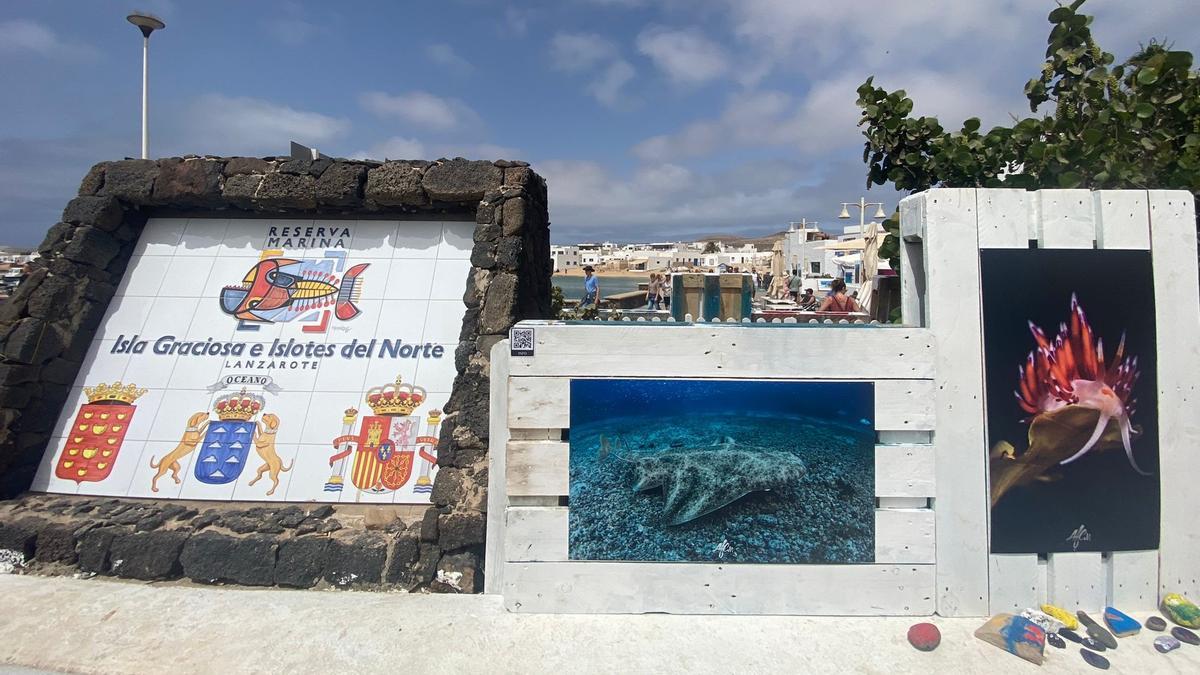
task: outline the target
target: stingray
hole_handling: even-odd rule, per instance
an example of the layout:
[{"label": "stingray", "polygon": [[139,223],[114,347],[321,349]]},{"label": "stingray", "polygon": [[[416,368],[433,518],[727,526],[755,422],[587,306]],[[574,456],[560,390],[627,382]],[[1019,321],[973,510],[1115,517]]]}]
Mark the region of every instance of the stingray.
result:
[{"label": "stingray", "polygon": [[[784,489],[792,486],[806,475],[807,470],[803,462],[793,454],[759,447],[739,445],[727,437],[711,446],[674,450],[647,455],[616,455],[622,460],[632,465],[635,477],[634,490],[638,492],[661,488],[665,498],[662,516],[667,525],[681,525],[729,505],[753,492]],[[601,438],[601,460],[613,450],[606,439]]]}]

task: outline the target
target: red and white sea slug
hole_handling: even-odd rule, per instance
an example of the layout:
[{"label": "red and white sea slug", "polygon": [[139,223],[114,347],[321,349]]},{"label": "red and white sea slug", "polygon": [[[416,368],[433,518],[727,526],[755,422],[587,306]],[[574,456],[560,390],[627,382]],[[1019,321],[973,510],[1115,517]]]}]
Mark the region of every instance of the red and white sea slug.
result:
[{"label": "red and white sea slug", "polygon": [[1058,335],[1051,342],[1040,327],[1029,321],[1029,327],[1038,347],[1029,354],[1025,364],[1019,368],[1020,378],[1016,395],[1022,409],[1034,416],[1070,405],[1076,405],[1097,410],[1100,414],[1095,429],[1083,447],[1059,464],[1067,464],[1080,458],[1095,446],[1102,436],[1110,420],[1115,419],[1118,424],[1126,454],[1134,470],[1144,475],[1150,475],[1139,467],[1134,459],[1131,444],[1131,418],[1135,411],[1136,400],[1129,398],[1139,374],[1137,357],[1124,356],[1125,338],[1123,333],[1110,365],[1106,365],[1102,339],[1096,338],[1074,293],[1071,299],[1070,324],[1061,323]]}]

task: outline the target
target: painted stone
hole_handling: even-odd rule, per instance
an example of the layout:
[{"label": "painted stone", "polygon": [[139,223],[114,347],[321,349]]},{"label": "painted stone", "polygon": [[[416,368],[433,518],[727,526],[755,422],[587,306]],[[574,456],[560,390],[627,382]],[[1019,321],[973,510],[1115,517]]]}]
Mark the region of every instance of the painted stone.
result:
[{"label": "painted stone", "polygon": [[1157,651],[1164,654],[1179,648],[1181,646],[1181,642],[1172,636],[1164,635],[1155,638],[1154,642],[1154,646]]},{"label": "painted stone", "polygon": [[1046,635],[1046,642],[1052,646],[1059,649],[1065,649],[1066,643],[1062,637],[1056,633],[1048,633]]},{"label": "painted stone", "polygon": [[1000,613],[991,618],[975,631],[976,637],[1019,657],[1038,665],[1042,664],[1044,657],[1045,633],[1040,627],[1025,618],[1006,613]]},{"label": "painted stone", "polygon": [[1174,627],[1171,632],[1171,635],[1181,642],[1196,646],[1200,646],[1200,636],[1193,632],[1183,627]]},{"label": "painted stone", "polygon": [[1102,652],[1107,650],[1105,644],[1088,636],[1082,640],[1081,644],[1086,648],[1098,652]]},{"label": "painted stone", "polygon": [[1098,669],[1105,670],[1109,669],[1110,663],[1105,657],[1095,652],[1085,649],[1081,649],[1080,652],[1083,659],[1086,662],[1090,665]]},{"label": "painted stone", "polygon": [[1061,622],[1047,614],[1038,610],[1030,608],[1027,608],[1019,615],[1031,621],[1043,629],[1046,633],[1054,633],[1065,626]]},{"label": "painted stone", "polygon": [[1145,627],[1151,630],[1160,632],[1166,629],[1167,625],[1165,620],[1163,618],[1156,616],[1150,616],[1145,622]]},{"label": "painted stone", "polygon": [[1067,628],[1064,628],[1057,631],[1058,635],[1071,641],[1077,643],[1082,643],[1083,639],[1079,634],[1072,630]]},{"label": "painted stone", "polygon": [[907,638],[911,645],[918,650],[927,652],[935,649],[939,646],[941,637],[939,629],[933,623],[918,623],[910,627],[907,634]]},{"label": "painted stone", "polygon": [[1169,620],[1181,626],[1189,628],[1200,628],[1200,608],[1181,595],[1172,593],[1166,595],[1162,600],[1160,608]]},{"label": "painted stone", "polygon": [[1137,634],[1141,629],[1141,624],[1131,617],[1110,606],[1105,608],[1103,616],[1105,622],[1113,634],[1118,637],[1126,637]]},{"label": "painted stone", "polygon": [[1106,629],[1089,616],[1086,612],[1080,610],[1077,613],[1078,620],[1086,627],[1087,634],[1094,639],[1102,643],[1110,649],[1117,649],[1117,643],[1116,638]]},{"label": "painted stone", "polygon": [[1043,604],[1040,609],[1045,613],[1059,621],[1068,629],[1073,630],[1077,630],[1079,626],[1078,622],[1074,616],[1064,609],[1048,604]]}]

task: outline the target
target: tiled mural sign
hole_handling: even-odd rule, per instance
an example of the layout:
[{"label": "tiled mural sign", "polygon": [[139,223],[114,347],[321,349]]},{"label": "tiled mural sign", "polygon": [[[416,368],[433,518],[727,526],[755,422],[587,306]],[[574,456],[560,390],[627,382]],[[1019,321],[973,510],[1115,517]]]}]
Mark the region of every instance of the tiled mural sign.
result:
[{"label": "tiled mural sign", "polygon": [[435,451],[441,416],[455,373],[453,356],[465,310],[463,296],[472,247],[473,223],[366,220],[236,220],[210,219],[152,219],[146,226],[123,281],[91,346],[32,489],[77,494],[189,499],[411,503],[428,503],[436,467]]}]

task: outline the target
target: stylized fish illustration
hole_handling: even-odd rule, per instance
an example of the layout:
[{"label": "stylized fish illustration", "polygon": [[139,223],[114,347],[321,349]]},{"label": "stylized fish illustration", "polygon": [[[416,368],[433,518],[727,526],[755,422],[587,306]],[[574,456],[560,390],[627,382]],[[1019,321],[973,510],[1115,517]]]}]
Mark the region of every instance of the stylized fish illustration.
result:
[{"label": "stylized fish illustration", "polygon": [[334,260],[299,260],[284,258],[269,258],[260,261],[246,273],[242,284],[225,286],[222,290],[220,298],[222,310],[244,321],[270,323],[291,321],[308,312],[333,305],[334,314],[340,321],[355,318],[361,312],[355,304],[361,283],[360,276],[370,263],[364,263],[353,266],[339,279],[333,270]]}]

